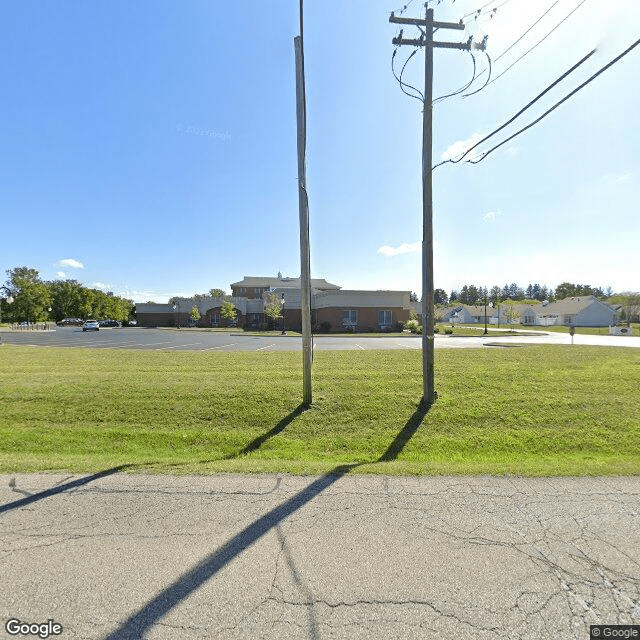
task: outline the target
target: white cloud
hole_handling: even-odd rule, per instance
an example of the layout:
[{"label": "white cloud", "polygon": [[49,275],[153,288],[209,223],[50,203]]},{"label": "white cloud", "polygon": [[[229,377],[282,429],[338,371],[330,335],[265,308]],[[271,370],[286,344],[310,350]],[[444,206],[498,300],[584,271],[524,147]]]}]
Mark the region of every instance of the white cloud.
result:
[{"label": "white cloud", "polygon": [[[450,145],[441,155],[441,159],[444,161],[457,158],[466,152],[470,148],[480,141],[484,136],[484,134],[478,133],[474,133],[472,136],[465,140],[459,140]],[[478,154],[474,151],[469,154],[465,157],[465,160],[471,160],[479,158]]]},{"label": "white cloud", "polygon": [[91,286],[98,289],[110,291],[113,287],[111,285],[100,282],[93,282]]},{"label": "white cloud", "polygon": [[59,271],[55,273],[57,277],[62,279],[67,277],[67,275],[66,273],[62,271]]},{"label": "white cloud", "polygon": [[403,254],[419,252],[420,250],[420,243],[419,242],[415,243],[403,243],[397,247],[393,247],[386,245],[384,245],[378,248],[377,252],[386,256],[394,256]]},{"label": "white cloud", "polygon": [[490,211],[483,215],[483,220],[490,223],[495,222],[498,216],[502,215],[500,211]]},{"label": "white cloud", "polygon": [[633,176],[629,173],[611,173],[613,174],[608,174],[603,177],[608,184],[613,185],[628,182]]},{"label": "white cloud", "polygon": [[77,260],[70,258],[68,259],[64,259],[59,261],[58,266],[71,268],[76,269],[84,269],[84,264]]}]

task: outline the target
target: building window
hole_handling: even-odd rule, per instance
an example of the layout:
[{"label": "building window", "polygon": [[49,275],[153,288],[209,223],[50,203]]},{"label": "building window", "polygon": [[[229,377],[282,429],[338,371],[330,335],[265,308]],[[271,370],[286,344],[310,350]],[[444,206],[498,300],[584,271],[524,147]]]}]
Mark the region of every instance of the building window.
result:
[{"label": "building window", "polygon": [[261,296],[261,294],[262,292],[260,288],[254,288],[254,295],[256,298]]},{"label": "building window", "polygon": [[344,327],[357,327],[357,310],[343,310],[342,319],[342,323]]},{"label": "building window", "polygon": [[564,318],[564,323],[565,325],[569,325],[573,324],[574,320],[574,316],[572,315],[565,315]]},{"label": "building window", "polygon": [[378,313],[378,323],[380,328],[384,328],[392,326],[392,312],[389,310],[380,310]]}]

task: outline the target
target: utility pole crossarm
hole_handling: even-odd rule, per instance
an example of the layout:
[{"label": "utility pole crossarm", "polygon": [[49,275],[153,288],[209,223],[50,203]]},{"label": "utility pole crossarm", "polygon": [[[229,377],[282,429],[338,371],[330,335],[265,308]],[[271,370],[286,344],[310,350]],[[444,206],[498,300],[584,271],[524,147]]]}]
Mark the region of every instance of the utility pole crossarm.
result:
[{"label": "utility pole crossarm", "polygon": [[[443,48],[470,51],[471,49],[484,51],[486,48],[486,38],[480,43],[472,43],[471,38],[465,43],[454,43],[434,41],[431,45],[435,48]],[[397,45],[407,45],[420,47],[425,45],[425,41],[424,38],[416,39],[405,39],[401,37],[392,38],[392,44]]]},{"label": "utility pole crossarm", "polygon": [[[391,23],[419,26],[426,26],[427,22],[428,21],[414,18],[406,18],[396,17],[392,11],[389,21]],[[463,22],[455,23],[434,21],[432,24],[433,28],[463,30],[466,28]]]}]

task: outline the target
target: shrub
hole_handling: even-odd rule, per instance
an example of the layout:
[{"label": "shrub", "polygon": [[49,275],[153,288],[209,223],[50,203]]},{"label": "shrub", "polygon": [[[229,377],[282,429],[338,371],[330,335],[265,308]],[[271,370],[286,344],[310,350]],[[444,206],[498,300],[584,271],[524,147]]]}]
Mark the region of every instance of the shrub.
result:
[{"label": "shrub", "polygon": [[[411,319],[405,323],[404,328],[409,330],[413,333],[421,333],[421,329],[419,324],[417,320]],[[420,328],[420,331],[417,330]]]},{"label": "shrub", "polygon": [[445,334],[449,335],[453,334],[453,329],[451,328],[446,328],[445,330]]}]

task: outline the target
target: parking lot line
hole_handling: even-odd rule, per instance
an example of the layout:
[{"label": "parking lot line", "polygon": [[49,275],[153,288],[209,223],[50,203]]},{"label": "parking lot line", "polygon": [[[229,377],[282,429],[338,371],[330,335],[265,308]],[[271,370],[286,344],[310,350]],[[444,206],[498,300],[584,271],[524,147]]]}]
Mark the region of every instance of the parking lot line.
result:
[{"label": "parking lot line", "polygon": [[256,349],[257,351],[262,350],[268,349],[269,348],[275,346],[275,343],[268,345],[267,346]]},{"label": "parking lot line", "polygon": [[167,347],[161,347],[156,349],[156,350],[175,349],[179,349],[183,347],[194,346],[202,344],[203,343],[189,343],[185,344],[181,344]]},{"label": "parking lot line", "polygon": [[365,350],[364,347],[363,347],[360,345],[356,343],[355,346],[362,350]]},{"label": "parking lot line", "polygon": [[206,348],[201,350],[202,351],[208,351],[213,350],[222,349],[226,347],[230,347],[235,346],[235,343],[228,343],[230,344],[221,345],[213,347]]}]

